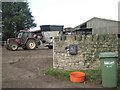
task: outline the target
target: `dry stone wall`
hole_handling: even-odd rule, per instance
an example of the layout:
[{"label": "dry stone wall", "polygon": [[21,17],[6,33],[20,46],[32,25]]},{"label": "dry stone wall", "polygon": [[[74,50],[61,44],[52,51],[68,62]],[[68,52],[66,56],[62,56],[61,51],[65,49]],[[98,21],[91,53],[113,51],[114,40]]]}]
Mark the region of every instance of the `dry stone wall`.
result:
[{"label": "dry stone wall", "polygon": [[[89,69],[94,68],[100,68],[100,64],[99,55],[100,52],[118,52],[118,40],[115,35],[100,35],[94,34],[96,35],[69,35],[57,37],[54,40],[53,57],[53,68],[59,69],[70,70]],[[77,53],[78,54],[74,55],[69,54],[69,52],[66,48],[70,45],[72,44],[76,44],[77,46]]]}]

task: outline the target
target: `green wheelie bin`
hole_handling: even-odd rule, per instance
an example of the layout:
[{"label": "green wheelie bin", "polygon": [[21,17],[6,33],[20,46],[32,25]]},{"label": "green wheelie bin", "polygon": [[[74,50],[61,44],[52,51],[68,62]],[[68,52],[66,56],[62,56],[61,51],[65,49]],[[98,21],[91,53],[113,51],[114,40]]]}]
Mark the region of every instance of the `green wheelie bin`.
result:
[{"label": "green wheelie bin", "polygon": [[105,53],[100,53],[99,56],[101,64],[102,78],[102,83],[103,87],[117,87],[118,75],[117,69],[117,65],[118,53],[116,52],[103,52]]}]

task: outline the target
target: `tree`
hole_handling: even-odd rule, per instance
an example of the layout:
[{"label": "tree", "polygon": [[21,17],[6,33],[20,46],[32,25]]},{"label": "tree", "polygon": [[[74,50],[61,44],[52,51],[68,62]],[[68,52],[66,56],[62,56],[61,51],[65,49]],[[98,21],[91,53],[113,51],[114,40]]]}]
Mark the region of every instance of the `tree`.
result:
[{"label": "tree", "polygon": [[3,40],[7,40],[8,36],[10,38],[15,36],[14,33],[14,32],[18,32],[20,30],[27,30],[33,27],[36,27],[36,24],[34,23],[34,19],[30,11],[30,9],[27,2],[2,2],[2,24],[3,24],[2,28],[2,32],[3,36],[2,38]]}]

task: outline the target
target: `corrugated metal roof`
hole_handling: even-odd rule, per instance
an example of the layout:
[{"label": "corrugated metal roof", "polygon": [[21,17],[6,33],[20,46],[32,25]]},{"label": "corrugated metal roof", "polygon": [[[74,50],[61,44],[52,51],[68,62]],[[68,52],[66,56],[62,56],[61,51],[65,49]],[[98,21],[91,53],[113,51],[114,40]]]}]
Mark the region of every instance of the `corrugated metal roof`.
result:
[{"label": "corrugated metal roof", "polygon": [[98,19],[103,21],[116,22],[120,22],[118,21],[107,19],[95,17],[94,17],[89,20],[75,27],[74,30],[78,28],[80,28],[80,26],[93,20]]}]

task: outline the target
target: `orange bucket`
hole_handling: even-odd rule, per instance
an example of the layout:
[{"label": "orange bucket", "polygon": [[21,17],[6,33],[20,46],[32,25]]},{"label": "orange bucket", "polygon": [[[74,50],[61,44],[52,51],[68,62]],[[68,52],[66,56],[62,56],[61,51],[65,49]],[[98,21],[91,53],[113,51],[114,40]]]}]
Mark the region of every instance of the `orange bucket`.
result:
[{"label": "orange bucket", "polygon": [[85,78],[85,73],[76,71],[74,72],[72,72],[68,75],[70,75],[70,80],[73,82],[84,82]]}]

